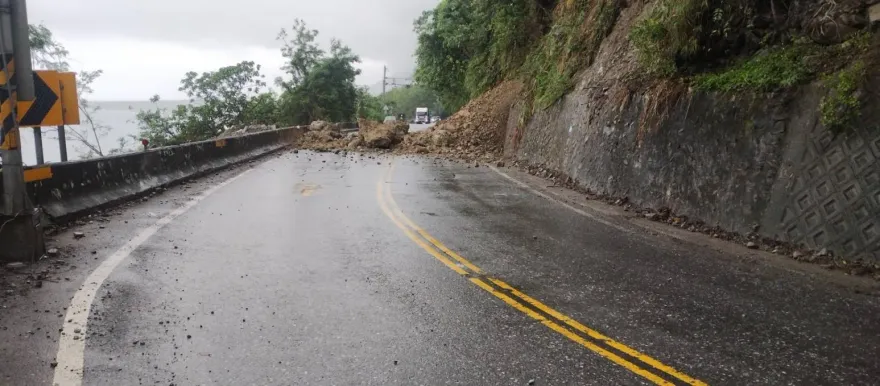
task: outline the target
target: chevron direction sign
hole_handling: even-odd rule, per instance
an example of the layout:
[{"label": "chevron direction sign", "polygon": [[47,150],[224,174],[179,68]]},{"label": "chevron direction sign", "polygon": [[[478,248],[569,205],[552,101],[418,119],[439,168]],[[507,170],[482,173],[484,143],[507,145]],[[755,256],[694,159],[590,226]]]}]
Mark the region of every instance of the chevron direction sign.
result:
[{"label": "chevron direction sign", "polygon": [[[14,59],[10,56],[0,72],[0,133],[0,148],[7,149],[13,149],[19,146],[17,136],[11,135],[16,126],[27,127],[67,125],[75,125],[80,123],[75,74],[70,72],[61,72],[45,70],[33,71],[33,77],[35,92],[35,98],[31,101],[16,100],[14,72]],[[18,122],[14,119],[12,106],[16,102]]]},{"label": "chevron direction sign", "polygon": [[61,86],[58,71],[34,71],[33,76],[35,95],[34,101],[18,101],[19,127],[50,126],[55,126],[64,124],[62,111],[61,98]]}]

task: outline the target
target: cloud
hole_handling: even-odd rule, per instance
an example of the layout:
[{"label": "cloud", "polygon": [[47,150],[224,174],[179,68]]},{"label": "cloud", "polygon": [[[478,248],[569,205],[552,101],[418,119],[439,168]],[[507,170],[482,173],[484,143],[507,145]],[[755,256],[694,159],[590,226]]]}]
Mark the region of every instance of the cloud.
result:
[{"label": "cloud", "polygon": [[205,71],[247,60],[262,64],[269,80],[278,75],[281,62],[278,42],[274,39],[281,28],[289,27],[295,18],[302,18],[311,28],[320,30],[320,40],[325,46],[331,37],[339,38],[362,58],[360,84],[370,85],[380,82],[384,64],[394,76],[406,76],[413,72],[416,37],[412,30],[413,20],[425,10],[434,7],[440,0],[330,0],[314,1],[292,0],[249,0],[245,2],[226,0],[158,0],[146,1],[124,0],[29,0],[28,5],[30,23],[44,23],[71,52],[73,66],[85,69],[103,69],[106,73],[95,85],[96,99],[143,99],[155,94],[180,96],[176,89],[180,79],[186,71]]},{"label": "cloud", "polygon": [[[209,48],[158,41],[150,41],[111,37],[102,39],[59,39],[71,53],[71,65],[74,71],[102,69],[105,73],[92,85],[95,91],[91,98],[95,100],[146,100],[156,94],[167,100],[179,100],[187,98],[178,88],[181,80],[187,71],[203,72],[238,63],[243,60],[250,60],[262,65],[261,71],[266,77],[267,82],[271,84],[276,77],[284,75],[280,69],[284,61],[278,50],[257,46],[246,47],[236,50],[226,50],[215,47]],[[358,66],[363,73],[357,79],[357,84],[370,85],[381,81],[383,66],[388,65],[384,61],[362,58]]]}]

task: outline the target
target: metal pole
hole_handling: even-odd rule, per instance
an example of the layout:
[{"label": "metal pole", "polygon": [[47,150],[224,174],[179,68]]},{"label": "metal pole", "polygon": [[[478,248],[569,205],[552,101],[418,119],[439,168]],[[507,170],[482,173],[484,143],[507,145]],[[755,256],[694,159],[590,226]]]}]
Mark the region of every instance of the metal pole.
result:
[{"label": "metal pole", "polygon": [[[27,20],[25,0],[0,0],[0,57],[5,75],[3,87],[7,93],[3,104],[2,141],[0,152],[3,161],[2,172],[4,200],[3,212],[0,218],[4,227],[0,227],[0,261],[34,261],[46,251],[39,211],[35,209],[26,194],[20,142],[20,134],[16,109],[17,101],[22,100],[30,101],[35,100],[29,42],[29,26]],[[14,81],[9,75],[14,71]],[[6,66],[11,62],[12,66]]]},{"label": "metal pole", "polygon": [[65,127],[64,125],[60,125],[57,127],[58,131],[59,145],[61,162],[65,162],[68,161]]},{"label": "metal pole", "polygon": [[42,132],[41,127],[33,127],[34,140],[36,157],[36,161],[37,165],[41,165],[45,163],[44,161],[44,157],[42,139]]},{"label": "metal pole", "polygon": [[[25,189],[22,158],[20,147],[20,134],[16,123],[13,127],[4,127],[3,143],[0,147],[0,157],[2,157],[3,203],[3,214],[10,216],[16,216],[22,213],[29,204],[25,197]],[[0,56],[3,60],[4,72],[7,77],[13,68],[6,68],[6,64],[12,61],[15,45],[15,40],[13,30],[14,13],[12,0],[0,0]],[[9,96],[6,107],[11,115],[15,116],[15,101],[13,97],[13,79],[6,79],[4,88]]]},{"label": "metal pole", "polygon": [[18,100],[31,101],[35,99],[35,95],[29,37],[29,27],[25,0],[11,0],[12,8],[12,39],[13,51],[15,55],[15,74],[17,82],[17,90]]},{"label": "metal pole", "polygon": [[387,66],[383,66],[383,73],[382,90],[382,94],[384,95],[386,91],[387,77]]}]

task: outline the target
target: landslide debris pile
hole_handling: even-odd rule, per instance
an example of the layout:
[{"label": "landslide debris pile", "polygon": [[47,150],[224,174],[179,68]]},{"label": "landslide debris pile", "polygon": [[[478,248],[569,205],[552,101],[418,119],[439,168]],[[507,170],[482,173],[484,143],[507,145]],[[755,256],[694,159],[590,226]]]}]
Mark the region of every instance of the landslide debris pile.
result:
[{"label": "landslide debris pile", "polygon": [[414,133],[406,137],[399,151],[403,152],[440,154],[469,160],[482,158],[489,159],[501,157],[511,108],[520,96],[523,84],[513,81],[503,83],[472,100],[455,114],[426,131]]},{"label": "landslide debris pile", "polygon": [[300,139],[298,146],[302,148],[321,151],[326,151],[338,149],[391,149],[402,142],[409,129],[409,125],[404,122],[381,123],[362,119],[359,123],[359,129],[355,132],[343,133],[339,126],[322,121],[313,122],[306,133]]},{"label": "landslide debris pile", "polygon": [[469,160],[482,159],[491,160],[501,156],[511,108],[518,99],[522,86],[519,82],[506,82],[474,99],[450,118],[425,131],[409,133],[409,125],[405,122],[381,123],[363,119],[359,119],[359,131],[345,134],[336,126],[322,121],[313,122],[298,144],[302,148],[323,151],[342,149],[356,150],[377,149],[386,149],[401,153],[434,154]]},{"label": "landslide debris pile", "polygon": [[308,130],[299,140],[297,144],[299,147],[309,149],[321,151],[326,151],[342,147],[344,146],[343,141],[344,136],[339,126],[323,121],[314,121],[309,125]]}]

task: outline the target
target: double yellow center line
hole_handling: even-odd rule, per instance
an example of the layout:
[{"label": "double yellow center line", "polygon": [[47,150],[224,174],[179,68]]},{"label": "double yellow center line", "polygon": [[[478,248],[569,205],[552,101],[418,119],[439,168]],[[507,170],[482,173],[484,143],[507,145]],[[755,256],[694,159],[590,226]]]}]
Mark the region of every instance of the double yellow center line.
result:
[{"label": "double yellow center line", "polygon": [[514,288],[503,281],[485,274],[479,267],[448,248],[408,218],[400,209],[386,185],[390,181],[393,170],[393,163],[377,185],[377,198],[382,211],[415,243],[439,261],[474,284],[521,312],[569,339],[657,385],[674,385],[678,384],[699,385],[707,384],[691,377],[640,352],[614,340],[578,322]]}]

